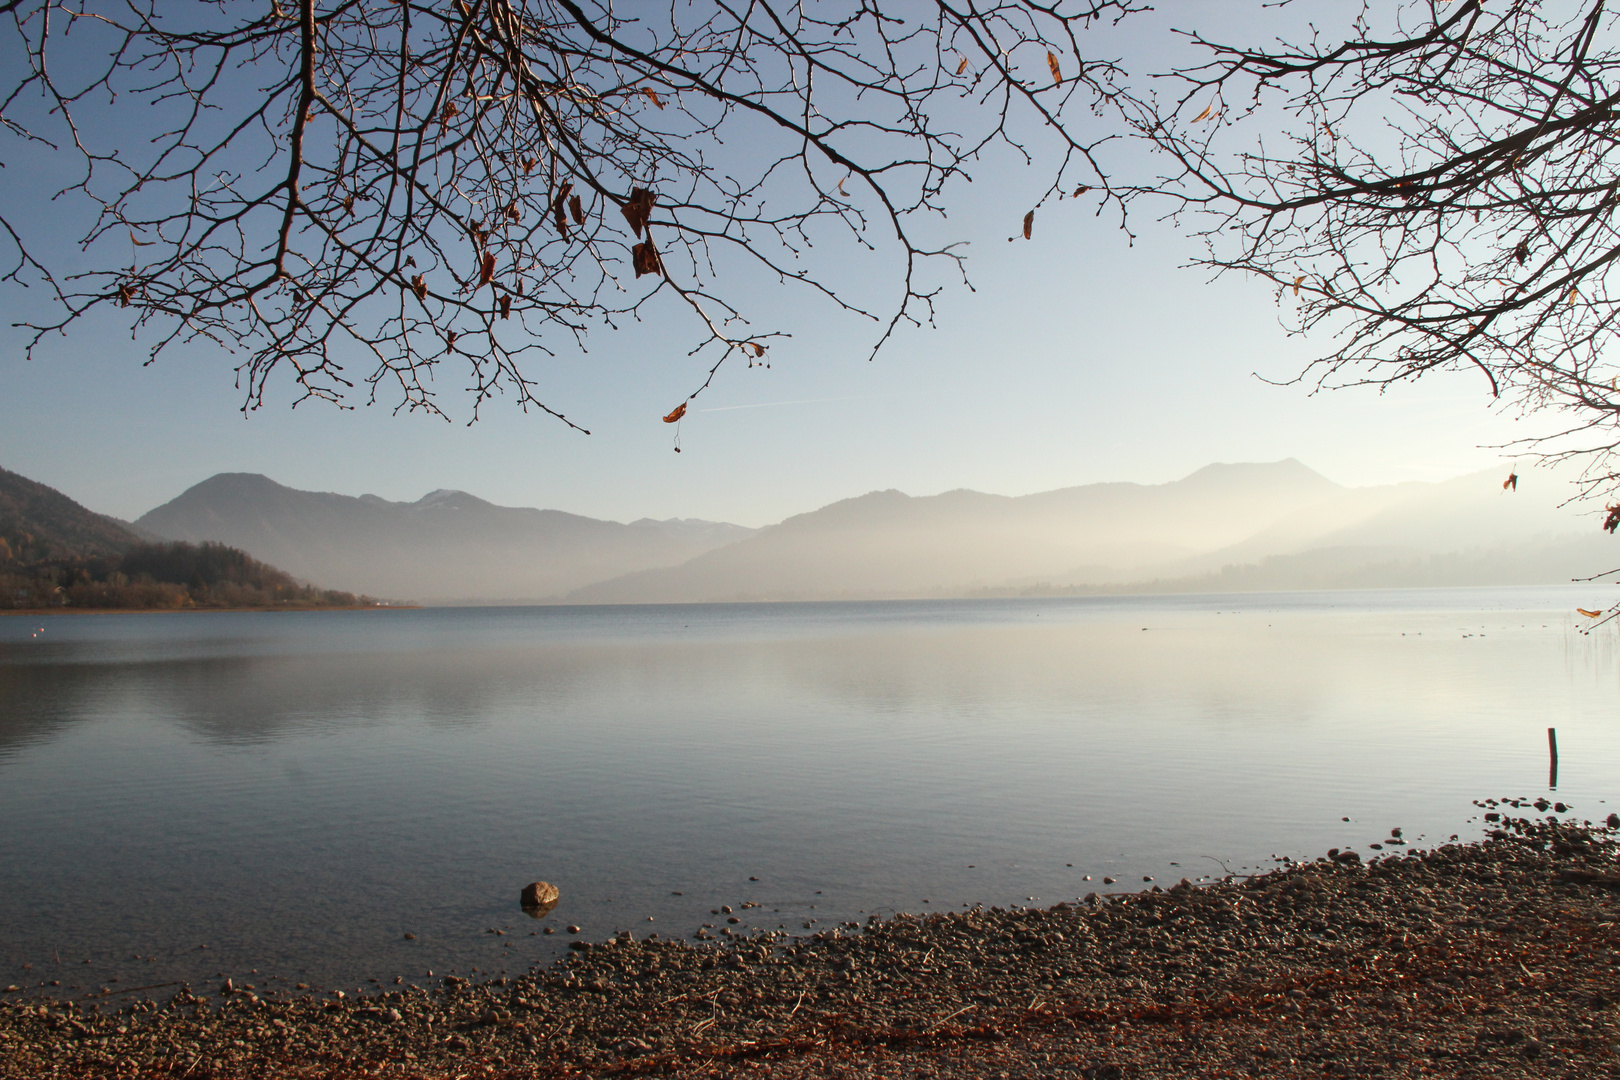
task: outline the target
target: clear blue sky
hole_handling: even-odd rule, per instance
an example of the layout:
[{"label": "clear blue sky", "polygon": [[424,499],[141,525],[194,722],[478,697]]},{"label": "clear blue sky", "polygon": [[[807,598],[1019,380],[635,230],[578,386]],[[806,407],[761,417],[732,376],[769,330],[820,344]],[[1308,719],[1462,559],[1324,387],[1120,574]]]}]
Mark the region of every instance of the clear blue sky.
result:
[{"label": "clear blue sky", "polygon": [[[1415,386],[1309,395],[1303,388],[1266,385],[1253,372],[1286,379],[1312,355],[1312,344],[1284,337],[1271,291],[1235,278],[1211,284],[1202,271],[1179,269],[1196,248],[1143,212],[1136,245],[1073,199],[1040,211],[1032,241],[1008,243],[1028,203],[1029,170],[1004,160],[987,164],[939,235],[970,241],[969,269],[976,291],[956,287],[945,294],[938,329],[905,332],[869,364],[871,329],[836,319],[792,289],[751,292],[756,312],[796,335],[773,350],[770,370],[730,366],[691,408],[678,456],[661,417],[701,381],[699,365],[685,355],[687,335],[647,326],[593,336],[589,356],[565,350],[543,375],[549,401],[594,431],[585,437],[547,418],[495,402],[476,426],[388,413],[382,406],[347,413],[313,401],[292,410],[287,387],[265,408],[243,419],[229,355],[201,348],[143,369],[143,351],[114,326],[87,327],[27,364],[9,330],[0,350],[0,465],[49,484],[97,510],[132,519],[217,471],[257,471],[293,487],[412,500],[437,487],[460,488],[501,504],[551,507],[604,518],[699,517],[757,525],[877,488],[927,494],[960,487],[1012,495],[1104,480],[1167,481],[1214,461],[1260,461],[1294,457],[1347,485],[1440,479],[1503,462],[1499,452],[1482,447],[1524,435],[1526,426],[1495,410],[1478,376],[1435,376]],[[22,299],[0,290],[6,324],[20,318]],[[873,271],[869,288],[889,288],[889,279]]]}]

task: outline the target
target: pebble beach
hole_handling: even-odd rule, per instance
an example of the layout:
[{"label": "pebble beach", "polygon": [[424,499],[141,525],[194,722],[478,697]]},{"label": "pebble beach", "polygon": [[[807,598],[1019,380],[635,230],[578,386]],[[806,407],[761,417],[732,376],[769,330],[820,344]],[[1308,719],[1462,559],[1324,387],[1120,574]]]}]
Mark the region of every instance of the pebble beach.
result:
[{"label": "pebble beach", "polygon": [[851,923],[807,936],[772,931],[716,942],[615,938],[575,944],[563,961],[520,977],[476,983],[453,977],[361,995],[273,994],[229,983],[185,988],[147,999],[130,992],[57,1000],[46,987],[9,986],[0,998],[0,1077],[258,1078],[353,1077],[449,1080],[602,1076],[1012,1078],[1428,1076],[1620,1076],[1620,851],[1614,827],[1487,800],[1491,832],[1479,842],[1386,851],[1366,860],[1349,851],[1247,877],[1086,898],[1045,908],[981,908]]}]

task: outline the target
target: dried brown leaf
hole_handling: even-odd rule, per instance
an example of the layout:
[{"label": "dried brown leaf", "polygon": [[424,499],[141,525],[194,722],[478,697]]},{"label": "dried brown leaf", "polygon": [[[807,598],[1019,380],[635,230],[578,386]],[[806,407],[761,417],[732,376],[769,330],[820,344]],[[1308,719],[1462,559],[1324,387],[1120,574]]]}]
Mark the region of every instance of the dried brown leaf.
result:
[{"label": "dried brown leaf", "polygon": [[488,284],[493,278],[496,259],[493,252],[486,252],[483,258],[480,273],[479,285]]},{"label": "dried brown leaf", "polygon": [[963,56],[960,61],[955,73],[958,76],[962,75],[967,68],[969,62],[967,57]]},{"label": "dried brown leaf", "polygon": [[1022,231],[1024,239],[1029,240],[1032,235],[1032,227],[1035,213],[1032,209],[1024,215]]},{"label": "dried brown leaf", "polygon": [[1055,85],[1060,85],[1063,81],[1060,64],[1057,56],[1053,52],[1047,51],[1047,60]]},{"label": "dried brown leaf", "polygon": [[552,211],[558,231],[565,239],[568,235],[567,218],[565,204],[573,188],[572,182],[564,182],[552,202]]},{"label": "dried brown leaf", "polygon": [[650,238],[643,242],[636,244],[632,250],[632,261],[637,279],[645,274],[654,274],[662,272],[661,260]]},{"label": "dried brown leaf", "polygon": [[680,420],[685,414],[687,410],[687,403],[683,402],[668,414],[663,417],[663,422],[668,423],[674,423]]},{"label": "dried brown leaf", "polygon": [[585,214],[580,196],[574,195],[570,197],[569,204],[570,213],[575,223],[582,226],[585,222]]},{"label": "dried brown leaf", "polygon": [[1195,123],[1200,122],[1210,117],[1214,110],[1213,102],[1203,110],[1193,121]]},{"label": "dried brown leaf", "polygon": [[632,189],[630,196],[620,210],[633,230],[635,235],[640,237],[644,229],[648,224],[654,203],[654,196],[645,189],[638,187]]}]

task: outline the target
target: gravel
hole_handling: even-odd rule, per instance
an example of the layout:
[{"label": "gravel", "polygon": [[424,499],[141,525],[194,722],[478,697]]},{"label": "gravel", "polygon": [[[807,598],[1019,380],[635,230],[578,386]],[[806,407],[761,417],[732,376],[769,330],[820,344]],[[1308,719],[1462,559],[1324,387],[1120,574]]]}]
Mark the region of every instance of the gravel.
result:
[{"label": "gravel", "polygon": [[639,1076],[1083,1078],[1258,1076],[1619,1076],[1620,873],[1614,829],[1602,824],[1503,815],[1485,841],[1355,860],[1329,858],[1208,886],[1178,885],[1039,909],[1014,907],[892,917],[805,936],[763,932],[706,945],[622,936],[584,945],[544,971],[477,984],[455,978],[363,996],[270,998],[243,984],[129,1003],[129,995],[50,1000],[39,987],[0,993],[0,1077],[382,1077],[393,1078]]}]

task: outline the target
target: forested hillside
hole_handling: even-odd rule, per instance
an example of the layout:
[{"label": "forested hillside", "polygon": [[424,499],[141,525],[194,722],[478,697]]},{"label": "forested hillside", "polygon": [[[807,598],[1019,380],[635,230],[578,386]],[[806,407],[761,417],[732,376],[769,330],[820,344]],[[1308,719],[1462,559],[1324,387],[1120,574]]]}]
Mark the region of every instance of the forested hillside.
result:
[{"label": "forested hillside", "polygon": [[368,605],[371,600],[348,593],[301,584],[287,573],[228,546],[215,543],[146,542],[139,533],[112,519],[92,512],[50,487],[0,468],[0,610],[63,608],[175,609],[257,607],[322,607]]}]

